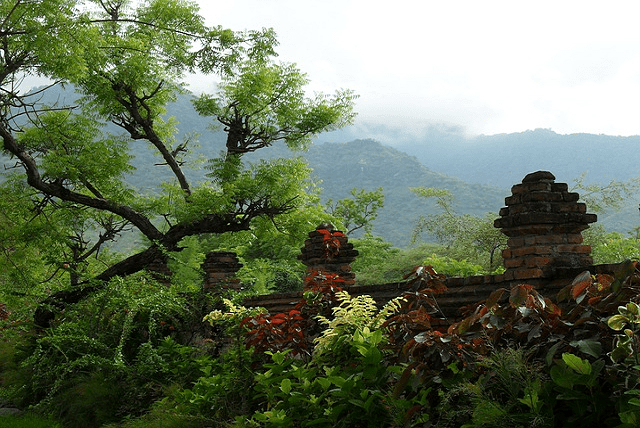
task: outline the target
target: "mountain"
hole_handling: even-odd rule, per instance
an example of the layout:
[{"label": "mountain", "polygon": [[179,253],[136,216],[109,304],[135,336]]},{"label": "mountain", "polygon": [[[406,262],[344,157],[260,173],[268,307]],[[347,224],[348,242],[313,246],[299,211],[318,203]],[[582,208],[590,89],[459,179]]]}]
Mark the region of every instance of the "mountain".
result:
[{"label": "mountain", "polygon": [[[550,170],[556,177],[556,182],[567,182],[571,188],[575,179],[586,173],[585,183],[605,186],[612,181],[625,182],[640,177],[640,165],[635,154],[640,148],[640,136],[629,137],[587,134],[558,134],[546,128],[508,134],[468,136],[459,127],[431,126],[418,132],[408,133],[378,125],[372,127],[352,127],[324,136],[329,141],[374,136],[379,141],[413,156],[429,169],[475,184],[487,184],[508,190],[514,184],[519,183],[526,174],[540,170]],[[640,195],[626,201],[619,211],[611,210],[605,213],[599,213],[599,220],[609,230],[627,233],[640,225],[638,210]]]},{"label": "mountain", "polygon": [[[450,190],[455,199],[453,205],[457,213],[462,214],[468,213],[482,216],[489,211],[495,213],[497,219],[499,210],[504,204],[504,199],[508,194],[506,190],[493,186],[467,183],[462,180],[431,170],[420,163],[418,159],[391,147],[372,140],[356,140],[345,143],[325,143],[312,145],[308,151],[298,154],[306,159],[313,171],[314,178],[321,180],[322,196],[325,200],[330,198],[335,200],[350,196],[349,192],[353,187],[374,190],[382,186],[386,202],[374,224],[373,233],[398,246],[405,246],[410,243],[412,230],[420,216],[440,212],[433,200],[427,200],[419,197],[409,190],[412,187],[436,187]],[[255,153],[254,156],[267,157],[286,157],[291,155],[281,144]]]},{"label": "mountain", "polygon": [[[469,137],[460,129],[442,126],[433,126],[414,134],[378,125],[374,127],[353,127],[319,136],[307,152],[293,154],[280,144],[246,156],[250,159],[303,155],[314,170],[314,177],[322,181],[323,198],[336,200],[348,196],[352,188],[376,189],[381,186],[385,194],[385,205],[374,225],[374,233],[399,246],[406,246],[410,241],[411,230],[419,216],[439,212],[434,202],[417,197],[408,188],[418,186],[444,188],[452,191],[456,213],[469,213],[481,216],[488,212],[498,215],[511,186],[520,182],[525,175],[536,170],[548,170],[554,173],[558,182],[570,182],[585,171],[589,172],[587,181],[603,185],[612,180],[624,181],[640,175],[633,154],[640,145],[640,137],[619,137],[585,134],[562,135],[543,129],[512,134]],[[180,138],[191,138],[199,133],[199,145],[194,150],[205,158],[217,157],[224,148],[225,134],[207,128],[212,119],[199,116],[192,107],[189,95],[183,94],[169,108],[169,113],[179,118]],[[143,142],[132,142],[132,153],[137,158],[134,162],[137,167],[135,185],[141,189],[153,190],[164,167],[153,165],[161,159],[148,161],[153,154]],[[638,225],[637,201],[630,201],[623,210],[602,215],[598,219],[610,230],[630,231]],[[77,96],[71,91],[58,93],[52,90],[42,102],[52,104],[65,98],[73,101]],[[205,171],[197,168],[187,170],[186,174],[196,181],[203,178]]]},{"label": "mountain", "polygon": [[520,181],[527,173],[544,169],[553,172],[558,181],[570,182],[586,171],[588,181],[604,185],[613,180],[624,181],[640,176],[640,165],[633,154],[640,149],[640,136],[627,137],[589,134],[559,134],[547,129],[539,129],[507,134],[467,136],[461,128],[441,126],[430,126],[418,132],[410,133],[378,125],[363,127],[352,127],[326,135],[323,141],[348,141],[359,138],[373,138],[415,157],[428,168],[473,183],[489,184],[507,188]]}]

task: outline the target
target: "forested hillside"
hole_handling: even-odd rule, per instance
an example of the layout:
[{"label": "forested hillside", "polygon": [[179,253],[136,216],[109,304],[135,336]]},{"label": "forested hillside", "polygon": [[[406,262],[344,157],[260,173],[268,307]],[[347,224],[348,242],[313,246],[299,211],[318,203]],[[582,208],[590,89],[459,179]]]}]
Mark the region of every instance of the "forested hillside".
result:
[{"label": "forested hillside", "polygon": [[[254,161],[260,158],[303,156],[314,171],[313,176],[321,182],[323,200],[346,198],[353,187],[374,190],[382,186],[385,196],[385,205],[374,224],[373,233],[398,246],[407,246],[410,242],[412,229],[418,216],[437,211],[433,202],[416,197],[408,188],[419,186],[449,189],[454,197],[454,207],[459,214],[469,213],[481,216],[488,212],[497,214],[513,184],[519,183],[526,174],[538,170],[552,171],[559,182],[571,182],[587,171],[587,182],[605,185],[612,180],[625,181],[640,175],[640,169],[630,154],[640,145],[640,137],[619,137],[586,134],[562,135],[546,130],[468,138],[460,130],[435,127],[412,139],[394,138],[390,130],[382,127],[371,130],[353,128],[321,135],[307,152],[292,153],[283,145],[277,145],[246,156]],[[198,115],[193,108],[189,95],[185,94],[172,104],[167,115],[180,117],[182,121],[178,126],[183,138],[198,143],[190,145],[194,151],[202,154],[203,162],[185,170],[186,174],[199,179],[205,179],[204,159],[218,156],[224,145],[225,133],[208,127],[212,120]],[[618,211],[599,213],[599,221],[610,230],[628,232],[639,224],[637,201],[631,199]],[[134,183],[137,188],[155,191],[154,184],[159,181],[153,175],[163,167],[146,161],[152,152],[141,142],[132,154],[138,157]],[[42,102],[48,104],[75,96],[68,89],[65,93],[50,94]],[[370,139],[369,135],[375,135],[380,141]]]},{"label": "forested hillside", "polygon": [[527,173],[539,170],[551,170],[559,181],[568,182],[587,171],[589,181],[604,184],[612,180],[626,181],[630,178],[640,176],[640,167],[634,155],[640,147],[640,136],[629,137],[587,134],[559,134],[547,129],[529,130],[517,133],[490,135],[467,136],[461,128],[442,126],[434,126],[410,133],[382,126],[368,127],[359,126],[334,132],[327,136],[326,141],[349,141],[359,138],[374,138],[384,144],[392,146],[415,157],[427,167],[472,183],[480,183],[509,188],[523,178]]},{"label": "forested hillside", "polygon": [[[412,230],[419,216],[438,211],[433,201],[428,201],[415,195],[409,188],[419,186],[449,189],[454,197],[454,208],[458,214],[470,213],[481,216],[488,212],[497,213],[504,203],[504,197],[508,196],[510,185],[503,189],[495,186],[467,183],[460,179],[432,170],[419,161],[417,157],[409,155],[397,149],[370,139],[359,139],[337,143],[323,143],[322,136],[305,152],[292,152],[282,143],[245,155],[248,160],[255,161],[268,158],[301,156],[305,158],[313,170],[312,177],[320,182],[322,200],[348,198],[350,189],[357,188],[372,190],[382,187],[385,195],[385,205],[374,224],[373,233],[398,246],[410,245]],[[209,121],[193,112],[193,115],[178,115],[191,118],[178,126],[182,130],[198,131],[199,147],[195,148],[205,158],[215,158],[224,147],[224,133],[207,128]],[[192,109],[189,100],[185,95],[172,105],[170,113]],[[153,169],[148,169],[142,176],[142,181],[136,181],[136,186],[145,186],[157,180],[152,180]],[[188,173],[204,178],[206,164],[200,164]],[[135,155],[139,157],[140,168],[147,163],[141,158],[150,154],[142,149]]]},{"label": "forested hillside", "polygon": [[[546,129],[539,129],[510,134],[467,136],[461,128],[434,125],[419,132],[401,134],[398,130],[382,126],[368,127],[359,126],[345,129],[326,136],[327,141],[348,141],[365,136],[373,136],[383,144],[393,147],[415,157],[428,168],[460,179],[468,183],[487,184],[508,190],[514,184],[519,183],[526,174],[540,170],[552,171],[558,182],[568,182],[571,189],[575,180],[585,173],[585,183],[607,186],[613,181],[626,182],[640,177],[640,168],[636,154],[640,146],[640,136],[629,137],[587,134],[562,135]],[[639,225],[638,205],[640,199],[639,195],[624,202],[620,209],[599,213],[599,221],[609,230],[627,233]]]},{"label": "forested hillside", "polygon": [[[430,201],[420,198],[410,191],[411,187],[421,186],[448,189],[454,196],[454,208],[458,214],[469,213],[481,216],[488,212],[498,213],[509,191],[492,186],[466,183],[462,180],[433,171],[421,164],[416,158],[393,148],[372,140],[358,140],[345,143],[333,143],[315,144],[307,152],[299,154],[305,157],[314,171],[313,176],[320,180],[324,198],[338,199],[348,196],[349,190],[355,187],[374,190],[382,186],[385,196],[385,205],[374,224],[373,233],[398,246],[404,246],[410,243],[412,230],[419,216],[437,212],[434,201]],[[272,147],[266,152],[274,156],[288,156],[280,147]]]}]

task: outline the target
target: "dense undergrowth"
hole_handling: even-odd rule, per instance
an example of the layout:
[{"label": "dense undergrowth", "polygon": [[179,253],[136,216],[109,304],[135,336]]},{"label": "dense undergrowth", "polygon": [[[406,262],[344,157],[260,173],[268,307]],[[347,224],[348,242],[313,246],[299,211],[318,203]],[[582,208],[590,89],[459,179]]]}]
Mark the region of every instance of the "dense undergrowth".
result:
[{"label": "dense undergrowth", "polygon": [[[341,278],[319,272],[306,278],[304,299],[287,313],[271,315],[218,296],[174,292],[141,276],[119,281],[76,307],[67,309],[50,330],[36,331],[15,312],[2,322],[2,350],[0,354],[1,398],[29,412],[58,422],[30,422],[27,426],[102,427],[445,427],[635,427],[640,425],[639,295],[640,279],[635,262],[627,262],[613,276],[582,273],[554,299],[539,294],[534,287],[523,284],[493,292],[485,301],[464,309],[464,318],[454,323],[442,318],[438,308],[438,295],[446,290],[442,276],[429,266],[417,267],[407,278],[407,292],[380,308],[369,296],[352,297],[341,289]],[[202,320],[203,308],[210,313]]]}]

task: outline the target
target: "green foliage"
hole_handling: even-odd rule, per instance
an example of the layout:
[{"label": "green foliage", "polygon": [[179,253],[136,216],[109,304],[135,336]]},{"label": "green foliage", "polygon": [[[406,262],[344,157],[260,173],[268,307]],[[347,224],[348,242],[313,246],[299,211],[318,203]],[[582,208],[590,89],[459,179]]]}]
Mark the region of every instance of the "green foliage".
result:
[{"label": "green foliage", "polygon": [[[305,97],[306,78],[295,66],[274,64],[276,38],[272,29],[238,32],[206,25],[195,3],[181,0],[152,0],[138,4],[134,2],[37,2],[26,6],[20,1],[4,1],[1,6],[6,14],[0,39],[0,84],[5,95],[0,103],[2,150],[13,159],[3,196],[15,196],[0,208],[8,227],[3,242],[24,244],[23,240],[51,233],[45,242],[19,254],[36,260],[37,275],[23,275],[22,282],[32,284],[43,277],[47,285],[36,287],[39,294],[54,294],[47,299],[60,307],[77,302],[77,295],[105,287],[109,279],[138,273],[162,252],[178,252],[180,241],[187,237],[252,230],[254,220],[270,221],[310,200],[301,197],[309,187],[305,182],[309,172],[305,163],[293,159],[255,162],[246,167],[239,156],[282,139],[292,148],[305,147],[318,132],[340,128],[352,121],[354,94],[344,89],[331,96]],[[183,142],[177,138],[178,119],[167,115],[167,105],[185,92],[183,80],[187,72],[218,73],[223,80],[217,93],[194,102],[201,114],[212,115],[227,127],[227,151],[212,161],[212,180],[194,186],[184,169],[200,161],[190,148],[195,137],[189,133]],[[133,158],[140,142],[147,143],[157,158],[145,157],[146,168],[162,169],[151,189],[163,192],[147,193],[128,185],[138,177]],[[136,254],[116,255],[104,253],[105,245],[131,229],[142,236],[144,244]],[[24,93],[22,77],[32,74],[53,80],[52,86]],[[61,96],[46,104],[42,99],[56,86],[71,86],[79,93],[71,101]],[[4,252],[12,272],[21,268],[9,245]],[[53,314],[42,309],[36,321],[46,328]],[[207,99],[223,100],[220,112],[205,103]],[[83,288],[83,292],[61,289],[61,278],[68,279],[66,287]]]},{"label": "green foliage", "polygon": [[[336,218],[326,213],[319,201],[319,191],[315,183],[309,179],[309,168],[299,159],[264,161],[251,167],[246,171],[234,169],[235,178],[228,178],[223,185],[226,195],[245,193],[239,186],[254,186],[247,193],[260,194],[267,199],[279,198],[280,201],[291,205],[291,209],[275,217],[256,218],[251,223],[249,230],[230,233],[203,236],[196,239],[191,238],[183,240],[182,245],[193,248],[192,253],[176,254],[175,258],[183,265],[190,266],[194,271],[198,269],[203,254],[209,251],[231,251],[236,253],[243,265],[238,274],[246,294],[267,294],[275,291],[284,292],[301,290],[306,267],[296,259],[309,232],[323,222],[337,222]],[[268,169],[268,173],[243,178],[242,176],[257,168]],[[278,188],[269,194],[269,188]],[[220,171],[214,171],[219,176]]]},{"label": "green foliage", "polygon": [[613,263],[618,263],[628,259],[634,259],[640,257],[640,242],[637,237],[630,236],[624,237],[623,233],[611,232],[600,236],[594,235],[588,235],[589,239],[585,238],[585,242],[592,246],[592,250],[591,254],[596,264]]},{"label": "green foliage", "polygon": [[300,364],[282,354],[273,354],[273,363],[264,364],[265,371],[256,375],[256,390],[264,404],[266,410],[254,413],[251,420],[260,426],[273,427],[327,425],[342,427],[372,426],[379,427],[389,426],[391,416],[386,407],[390,402],[385,400],[384,387],[392,371],[387,369],[382,363],[382,355],[375,345],[382,336],[363,329],[362,333],[354,335],[352,344],[353,358],[347,367],[332,366],[321,366]]},{"label": "green foliage", "polygon": [[557,362],[550,370],[550,375],[553,382],[557,400],[570,409],[565,423],[572,424],[580,424],[586,426],[602,426],[603,421],[609,418],[612,404],[608,398],[609,392],[597,383],[602,381],[600,374],[605,365],[604,360],[596,360],[593,364],[570,353],[562,353],[562,360]]},{"label": "green foliage", "polygon": [[370,296],[365,295],[352,297],[345,291],[336,292],[336,298],[339,304],[333,308],[332,320],[320,315],[316,318],[326,326],[321,335],[314,340],[315,345],[314,350],[316,357],[331,350],[331,358],[335,361],[338,350],[342,348],[342,342],[357,334],[367,328],[367,335],[371,329],[376,332],[376,343],[382,342],[382,332],[380,328],[385,319],[401,306],[397,299],[392,300],[379,310],[376,303]]},{"label": "green foliage", "polygon": [[573,186],[571,190],[579,192],[581,198],[586,204],[588,208],[591,212],[602,213],[608,210],[617,210],[621,208],[623,203],[635,195],[640,188],[640,178],[635,178],[631,179],[626,182],[621,182],[616,180],[612,180],[606,185],[602,185],[595,183],[587,183],[586,178],[589,171],[585,171],[579,176],[573,180]]},{"label": "green foliage", "polygon": [[149,413],[138,418],[126,420],[118,423],[103,425],[103,428],[208,428],[214,426],[225,427],[224,423],[217,425],[209,419],[201,416],[194,416],[187,414],[178,412],[174,409],[163,409],[161,404],[152,409]]},{"label": "green foliage", "polygon": [[326,203],[328,211],[333,215],[341,219],[347,235],[351,235],[355,230],[364,229],[365,234],[370,234],[373,224],[378,215],[378,210],[384,206],[384,195],[382,187],[374,191],[370,191],[354,188],[350,191],[351,197],[338,200],[334,204],[331,198]]},{"label": "green foliage", "polygon": [[618,306],[618,314],[613,315],[608,319],[607,323],[610,328],[616,331],[620,331],[624,329],[623,334],[616,337],[615,346],[610,355],[611,358],[614,362],[626,359],[633,356],[633,360],[636,365],[640,363],[640,358],[638,354],[639,348],[638,346],[637,335],[640,330],[640,307],[634,302],[629,302],[624,306]]},{"label": "green foliage", "polygon": [[44,411],[54,413],[69,427],[99,426],[106,422],[118,420],[125,414],[136,414],[146,409],[158,398],[163,385],[174,383],[184,386],[199,376],[199,364],[203,364],[192,348],[180,346],[165,336],[185,334],[193,329],[193,309],[198,322],[200,317],[197,307],[191,306],[185,297],[178,295],[177,290],[169,289],[143,277],[114,280],[108,290],[102,290],[65,312],[65,317],[49,330],[16,348],[15,356],[20,362],[15,374],[4,386],[11,388],[13,382],[24,382],[22,388],[15,389],[11,399],[23,406],[32,405]]},{"label": "green foliage", "polygon": [[[99,292],[72,310],[45,335],[30,337],[12,336],[11,350],[0,355],[3,397],[24,399],[61,418],[65,426],[97,426],[122,422],[124,426],[214,426],[263,427],[331,426],[344,427],[373,426],[503,427],[604,426],[631,428],[640,420],[640,366],[637,362],[637,327],[640,323],[637,262],[630,261],[620,266],[616,276],[583,273],[559,293],[555,303],[525,283],[493,292],[485,301],[467,308],[466,318],[445,328],[437,299],[445,289],[444,276],[429,266],[419,266],[406,275],[406,294],[380,309],[369,296],[353,297],[341,291],[339,277],[318,273],[307,278],[304,299],[288,314],[267,314],[241,307],[228,299],[205,318],[216,334],[196,348],[175,341],[189,317],[187,298],[140,278],[136,288],[130,279],[114,286],[114,293]],[[11,372],[23,365],[22,379]],[[11,381],[28,386],[11,390]]]},{"label": "green foliage", "polygon": [[220,421],[226,421],[233,420],[236,416],[245,415],[254,405],[255,400],[252,395],[247,393],[252,388],[254,375],[253,364],[256,360],[253,351],[244,349],[239,346],[233,346],[221,357],[200,366],[200,375],[193,385],[187,388],[174,390],[165,401],[173,407],[177,412],[195,417],[204,416],[209,420]]},{"label": "green foliage", "polygon": [[349,124],[353,119],[353,102],[356,97],[352,91],[344,90],[338,91],[331,97],[317,93],[313,99],[305,97],[304,87],[308,82],[307,77],[292,64],[281,64],[258,62],[246,62],[240,66],[239,74],[223,77],[217,96],[203,95],[194,102],[196,109],[201,115],[213,116],[230,131],[227,146],[229,153],[242,154],[270,145],[275,141],[284,140],[291,149],[304,149],[311,141],[312,137],[322,131],[337,129]]},{"label": "green foliage", "polygon": [[462,382],[453,384],[451,388],[443,394],[444,414],[445,426],[455,426],[455,422],[468,421],[460,426],[465,428],[478,427],[550,427],[553,419],[550,408],[545,405],[543,387],[545,379],[542,370],[529,362],[522,350],[505,349],[496,351],[488,357],[481,360],[477,365],[483,372],[474,382]]},{"label": "green foliage", "polygon": [[507,238],[500,230],[495,228],[493,224],[496,214],[492,213],[486,213],[483,218],[468,214],[459,215],[455,213],[452,203],[453,199],[451,192],[445,189],[439,189],[420,187],[410,189],[422,198],[434,198],[443,213],[424,216],[419,218],[413,233],[414,242],[425,232],[432,234],[438,242],[444,245],[446,249],[445,255],[458,260],[472,260],[484,267],[487,271],[492,272],[497,269],[501,258],[499,250],[506,247]]},{"label": "green foliage", "polygon": [[359,252],[357,259],[352,263],[352,269],[355,273],[357,283],[361,285],[370,284],[381,284],[402,281],[405,274],[415,267],[421,265],[426,255],[437,253],[442,248],[433,244],[422,244],[416,247],[403,249],[395,247],[381,238],[368,234],[361,238],[349,240]]},{"label": "green foliage", "polygon": [[401,368],[386,365],[380,347],[384,339],[381,330],[363,327],[351,335],[347,333],[338,347],[331,350],[331,356],[339,358],[329,365],[330,358],[302,363],[281,353],[272,354],[272,362],[264,364],[264,371],[256,375],[256,388],[264,410],[255,412],[249,422],[237,421],[237,426],[280,426],[285,427],[327,425],[342,427],[352,427],[369,426],[378,427],[395,426],[400,423],[404,426],[426,422],[430,418],[424,413],[410,422],[411,416],[406,417],[405,411],[422,400],[427,391],[423,391],[411,400],[393,393],[388,387]]},{"label": "green foliage", "polygon": [[0,428],[63,428],[61,423],[52,419],[32,414],[24,414],[17,416],[6,416],[0,417]]},{"label": "green foliage", "polygon": [[489,273],[481,266],[474,264],[466,260],[456,260],[449,257],[432,254],[431,256],[423,260],[422,264],[431,266],[438,272],[446,275],[463,277],[481,275]]},{"label": "green foliage", "polygon": [[101,195],[127,202],[131,196],[131,191],[120,181],[126,174],[132,172],[134,168],[128,163],[132,157],[128,152],[128,147],[124,139],[116,137],[104,138],[98,124],[92,118],[66,111],[52,111],[40,115],[37,126],[28,129],[19,136],[18,143],[24,145],[41,164],[43,178],[54,180],[66,180],[75,187],[82,188],[89,193],[99,189]]}]

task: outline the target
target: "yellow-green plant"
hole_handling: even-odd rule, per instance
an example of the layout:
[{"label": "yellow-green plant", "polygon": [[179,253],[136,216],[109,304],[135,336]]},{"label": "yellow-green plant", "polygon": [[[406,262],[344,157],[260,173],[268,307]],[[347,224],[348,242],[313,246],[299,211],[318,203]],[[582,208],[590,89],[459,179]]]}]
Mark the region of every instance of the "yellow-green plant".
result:
[{"label": "yellow-green plant", "polygon": [[615,346],[609,357],[614,361],[619,361],[631,356],[635,356],[635,363],[638,364],[638,341],[636,335],[640,327],[640,306],[632,301],[623,306],[618,306],[618,313],[612,316],[607,321],[610,328],[617,331],[623,330],[623,334],[616,337]]},{"label": "yellow-green plant", "polygon": [[318,356],[330,349],[336,349],[346,337],[352,338],[366,330],[378,330],[386,318],[399,309],[401,296],[390,301],[382,308],[378,309],[375,301],[370,295],[364,295],[352,297],[347,291],[341,291],[335,294],[340,304],[333,308],[333,316],[332,320],[320,315],[316,318],[326,327],[320,336],[316,338],[314,352]]}]

